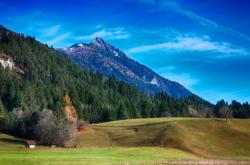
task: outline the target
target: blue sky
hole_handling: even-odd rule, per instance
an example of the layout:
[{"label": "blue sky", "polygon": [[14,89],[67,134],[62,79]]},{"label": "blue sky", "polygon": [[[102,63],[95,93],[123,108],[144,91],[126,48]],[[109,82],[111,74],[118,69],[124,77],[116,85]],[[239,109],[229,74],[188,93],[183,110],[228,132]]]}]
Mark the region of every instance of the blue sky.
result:
[{"label": "blue sky", "polygon": [[243,102],[250,101],[250,29],[250,11],[249,13],[250,3],[246,0],[131,0],[72,0],[68,1],[54,0],[0,0],[0,24],[1,24],[12,30],[36,37],[40,41],[54,47],[66,47],[78,42],[89,42],[96,37],[102,37],[108,42],[122,50],[130,57],[149,67],[164,77],[179,82],[189,89],[193,92],[214,103],[222,98],[228,101],[235,99]]}]

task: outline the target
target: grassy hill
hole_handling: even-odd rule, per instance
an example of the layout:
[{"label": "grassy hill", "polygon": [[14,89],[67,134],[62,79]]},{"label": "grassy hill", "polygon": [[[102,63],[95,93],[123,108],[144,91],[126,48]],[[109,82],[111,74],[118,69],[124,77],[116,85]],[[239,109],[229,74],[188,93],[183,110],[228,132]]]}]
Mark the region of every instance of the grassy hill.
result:
[{"label": "grassy hill", "polygon": [[0,150],[9,150],[19,148],[24,148],[23,142],[25,141],[23,139],[17,138],[16,137],[1,133],[0,134]]},{"label": "grassy hill", "polygon": [[199,156],[207,158],[240,159],[250,159],[250,120],[234,119],[227,122],[222,119],[206,119],[184,118],[162,118],[158,119],[140,119],[117,121],[93,125],[86,129],[80,137],[80,142],[79,147],[96,146],[94,147],[107,146],[158,146],[162,145],[165,147],[178,149],[192,153]]},{"label": "grassy hill", "polygon": [[[0,134],[0,165],[15,165],[22,161],[24,165],[41,164],[41,165],[48,164],[78,164],[123,164],[129,162],[145,164],[152,164],[162,162],[170,165],[172,161],[178,161],[181,165],[184,161],[190,164],[194,164],[201,160],[200,164],[206,164],[208,158],[210,163],[215,160],[225,160],[231,162],[231,164],[242,164],[239,162],[233,162],[241,160],[250,161],[250,130],[249,128],[250,120],[234,119],[227,122],[222,119],[207,119],[185,118],[162,118],[154,119],[138,119],[117,121],[92,125],[78,133],[79,141],[78,147],[73,149],[57,148],[52,148],[40,146],[33,150],[27,149],[24,146],[23,140],[6,134]],[[217,162],[218,165],[226,162]],[[244,165],[250,162],[245,162]]]}]

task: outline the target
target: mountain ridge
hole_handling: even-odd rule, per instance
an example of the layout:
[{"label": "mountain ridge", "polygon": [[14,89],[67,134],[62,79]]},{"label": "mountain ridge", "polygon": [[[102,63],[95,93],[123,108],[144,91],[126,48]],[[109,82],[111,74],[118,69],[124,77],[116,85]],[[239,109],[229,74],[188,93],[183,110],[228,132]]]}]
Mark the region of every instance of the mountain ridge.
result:
[{"label": "mountain ridge", "polygon": [[150,94],[160,92],[165,92],[169,95],[178,98],[185,98],[194,95],[193,93],[177,82],[167,79],[161,76],[160,75],[144,65],[130,58],[124,53],[120,50],[109,44],[99,37],[97,37],[89,43],[80,43],[74,44],[70,47],[57,49],[58,51],[63,52],[75,63],[79,65],[84,69],[91,70],[95,72],[99,72],[109,77],[113,76],[128,83],[133,84],[146,93]]}]

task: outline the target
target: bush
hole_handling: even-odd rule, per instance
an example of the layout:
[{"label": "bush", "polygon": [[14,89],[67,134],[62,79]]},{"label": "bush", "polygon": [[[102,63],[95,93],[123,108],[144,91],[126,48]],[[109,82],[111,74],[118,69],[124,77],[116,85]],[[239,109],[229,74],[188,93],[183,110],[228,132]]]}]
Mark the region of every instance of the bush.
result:
[{"label": "bush", "polygon": [[69,122],[65,119],[61,119],[56,117],[51,110],[45,109],[39,113],[39,117],[37,125],[35,127],[35,134],[41,144],[49,145],[64,146],[64,145],[68,139],[69,141],[70,136],[72,132],[72,128]]}]

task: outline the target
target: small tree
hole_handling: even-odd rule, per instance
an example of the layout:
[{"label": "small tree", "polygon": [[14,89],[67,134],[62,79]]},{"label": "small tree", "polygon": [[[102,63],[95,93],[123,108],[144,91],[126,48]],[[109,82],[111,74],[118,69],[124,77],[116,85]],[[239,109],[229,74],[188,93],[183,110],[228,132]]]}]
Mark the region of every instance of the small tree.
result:
[{"label": "small tree", "polygon": [[64,146],[65,142],[69,139],[72,131],[71,132],[71,127],[69,123],[66,119],[60,119],[56,118],[56,117],[51,110],[50,110],[44,109],[46,110],[41,111],[39,115],[39,120],[35,128],[35,134],[42,144]]},{"label": "small tree", "polygon": [[226,120],[227,123],[231,117],[232,119],[233,113],[232,115],[232,110],[227,106],[226,105],[223,109],[223,115]]},{"label": "small tree", "polygon": [[228,123],[228,121],[231,117],[232,119],[232,111],[228,106],[224,106],[220,108],[218,112],[220,116],[220,117],[225,118]]},{"label": "small tree", "polygon": [[72,126],[67,120],[63,119],[58,120],[57,118],[56,125],[55,129],[56,129],[54,137],[55,138],[54,140],[54,144],[57,145],[61,146],[65,146],[65,143],[69,140],[71,136],[73,131],[73,127]]}]

